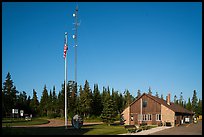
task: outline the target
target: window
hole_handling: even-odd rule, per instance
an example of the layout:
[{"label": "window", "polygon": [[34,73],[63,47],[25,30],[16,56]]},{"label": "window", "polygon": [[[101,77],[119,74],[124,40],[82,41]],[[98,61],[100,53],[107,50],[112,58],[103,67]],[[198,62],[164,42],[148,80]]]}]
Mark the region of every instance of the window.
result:
[{"label": "window", "polygon": [[145,115],[143,113],[143,122],[145,119]]},{"label": "window", "polygon": [[151,114],[148,114],[148,118],[149,122],[151,119],[152,121]]},{"label": "window", "polygon": [[151,121],[152,119],[152,115],[150,114],[143,114],[143,121]]},{"label": "window", "polygon": [[147,105],[147,101],[143,101],[142,105],[144,106],[142,107],[146,107]]},{"label": "window", "polygon": [[161,114],[156,114],[156,121],[160,121],[161,119]]}]

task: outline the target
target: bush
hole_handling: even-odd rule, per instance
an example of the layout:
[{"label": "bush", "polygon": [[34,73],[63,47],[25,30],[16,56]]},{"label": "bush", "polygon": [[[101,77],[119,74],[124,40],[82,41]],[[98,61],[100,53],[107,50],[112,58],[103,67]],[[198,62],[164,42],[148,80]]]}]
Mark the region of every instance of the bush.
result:
[{"label": "bush", "polygon": [[[101,121],[101,120],[100,116],[96,116],[92,115],[92,116],[84,118],[84,121],[87,122],[97,122]],[[83,119],[83,118],[82,117],[82,119]]]},{"label": "bush", "polygon": [[50,118],[54,118],[58,117],[58,114],[56,113],[48,113],[48,116],[46,117]]},{"label": "bush", "polygon": [[158,126],[162,126],[163,125],[161,121],[159,124],[158,122]]},{"label": "bush", "polygon": [[121,120],[121,114],[117,114],[116,117],[117,118],[114,120],[119,121]]}]

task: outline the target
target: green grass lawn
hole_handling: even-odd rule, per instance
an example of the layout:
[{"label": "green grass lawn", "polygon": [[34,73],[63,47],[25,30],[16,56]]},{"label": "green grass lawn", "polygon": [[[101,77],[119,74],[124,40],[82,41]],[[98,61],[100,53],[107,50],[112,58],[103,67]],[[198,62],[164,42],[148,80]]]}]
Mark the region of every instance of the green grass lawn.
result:
[{"label": "green grass lawn", "polygon": [[99,125],[95,125],[91,127],[92,126],[83,127],[84,129],[88,128],[92,128],[92,130],[90,130],[83,134],[86,135],[115,135],[124,133],[128,133],[127,132],[124,127],[123,125],[111,125],[109,126],[105,124],[101,124]]},{"label": "green grass lawn", "polygon": [[2,130],[2,134],[5,135],[115,135],[125,133],[127,133],[123,125],[113,125],[109,126],[105,124],[102,124],[98,125],[85,125],[80,129],[75,129],[72,127],[68,127],[66,130],[64,126],[62,127],[3,127]]},{"label": "green grass lawn", "polygon": [[11,118],[7,119],[9,118],[5,119],[2,119],[2,126],[10,127],[11,126],[20,126],[24,125],[22,126],[32,125],[36,125],[49,123],[49,121],[45,119],[39,118],[34,118],[30,121],[26,121],[23,117],[22,119],[20,118],[14,118],[16,119]]},{"label": "green grass lawn", "polygon": [[[64,126],[58,127],[12,127],[10,126],[26,125],[24,126],[29,125],[44,124],[49,122],[49,121],[43,118],[35,118],[31,120],[33,121],[26,121],[23,119],[14,119],[16,120],[8,119],[3,119],[2,122],[2,134],[5,135],[115,135],[120,134],[127,133],[127,131],[124,127],[124,125],[120,125],[119,122],[116,122],[116,123],[109,126],[107,124],[89,125],[84,125],[80,128],[82,129],[74,129],[74,128],[70,126],[69,126],[66,130]],[[156,126],[151,126],[151,128],[155,127]]]}]

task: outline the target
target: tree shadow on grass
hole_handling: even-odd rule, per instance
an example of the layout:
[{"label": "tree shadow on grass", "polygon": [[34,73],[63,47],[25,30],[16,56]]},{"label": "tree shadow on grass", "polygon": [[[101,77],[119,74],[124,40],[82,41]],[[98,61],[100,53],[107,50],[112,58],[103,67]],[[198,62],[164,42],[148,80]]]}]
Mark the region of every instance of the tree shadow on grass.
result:
[{"label": "tree shadow on grass", "polygon": [[2,135],[82,135],[89,131],[93,129],[92,127],[91,129],[91,125],[89,125],[90,127],[83,128],[83,127],[80,129],[74,129],[73,127],[69,126],[68,125],[67,130],[64,126],[58,127],[2,127]]}]

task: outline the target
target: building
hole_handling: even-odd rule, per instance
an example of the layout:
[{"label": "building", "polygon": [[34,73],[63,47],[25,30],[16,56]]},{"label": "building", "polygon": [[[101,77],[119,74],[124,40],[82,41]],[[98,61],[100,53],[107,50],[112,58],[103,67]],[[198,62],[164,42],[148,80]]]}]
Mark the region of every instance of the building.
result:
[{"label": "building", "polygon": [[162,125],[171,124],[171,126],[173,126],[181,124],[185,122],[191,122],[193,117],[194,113],[188,110],[177,104],[170,102],[170,95],[169,93],[166,99],[166,100],[153,96],[149,94],[143,93],[143,94],[130,104],[121,114],[125,125],[139,125],[143,123],[145,123],[149,125]]}]

